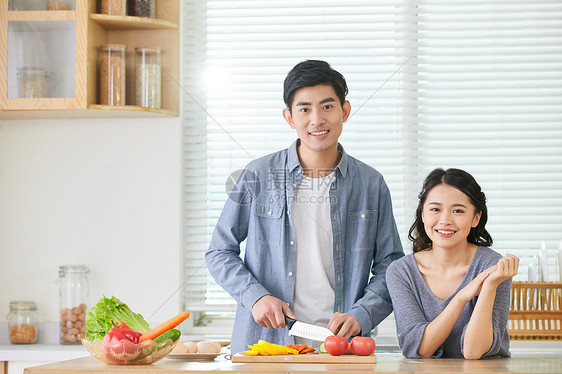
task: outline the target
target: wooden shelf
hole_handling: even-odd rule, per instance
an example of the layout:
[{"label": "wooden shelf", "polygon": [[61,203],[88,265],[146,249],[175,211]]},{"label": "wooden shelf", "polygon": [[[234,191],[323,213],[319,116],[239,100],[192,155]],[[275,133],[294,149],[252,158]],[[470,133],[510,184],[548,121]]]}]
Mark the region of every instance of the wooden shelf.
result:
[{"label": "wooden shelf", "polygon": [[143,107],[134,105],[116,106],[101,105],[97,104],[87,106],[89,110],[118,111],[141,112],[147,113],[164,116],[178,116],[178,113],[174,111],[164,109],[148,108]]},{"label": "wooden shelf", "polygon": [[113,107],[109,107],[98,105],[93,105],[88,109],[58,110],[20,110],[0,111],[0,120],[54,119],[77,118],[164,118],[177,117],[178,113],[166,110],[144,108],[133,106]]},{"label": "wooden shelf", "polygon": [[156,19],[128,16],[116,16],[100,14],[90,14],[90,18],[103,27],[108,30],[126,30],[149,29],[175,29],[179,28],[179,24],[161,19]]},{"label": "wooden shelf", "polygon": [[[169,117],[179,115],[179,13],[180,4],[179,0],[157,1],[155,12],[157,18],[106,15],[97,13],[97,0],[76,0],[76,10],[56,11],[41,10],[27,11],[12,11],[8,9],[8,1],[0,0],[0,119],[83,118]],[[8,85],[10,81],[10,90],[14,90],[13,80],[14,62],[8,67],[8,35],[10,31],[22,39],[30,29],[39,33],[46,31],[51,39],[57,33],[75,36],[75,45],[67,50],[74,50],[75,55],[65,62],[74,64],[74,88],[72,97],[66,97],[66,91],[58,94],[62,97],[44,98],[18,98],[8,94]],[[98,47],[105,44],[122,44],[126,46],[126,105],[120,107],[99,105],[99,88]],[[135,62],[134,47],[155,46],[162,48],[161,65],[162,69],[161,96],[162,109],[151,109],[128,104],[134,104]],[[62,66],[59,62],[51,66]],[[65,71],[55,71],[64,75]]]}]

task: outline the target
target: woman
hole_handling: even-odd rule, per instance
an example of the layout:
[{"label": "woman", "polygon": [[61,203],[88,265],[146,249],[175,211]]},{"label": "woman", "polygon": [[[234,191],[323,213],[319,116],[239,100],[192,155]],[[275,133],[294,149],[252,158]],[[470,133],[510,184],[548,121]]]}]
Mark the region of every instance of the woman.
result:
[{"label": "woman", "polygon": [[519,259],[512,255],[502,256],[489,248],[493,241],[485,226],[487,219],[486,198],[479,185],[469,173],[458,169],[435,169],[427,177],[419,197],[415,221],[409,232],[409,239],[413,241],[413,253],[392,263],[387,270],[386,278],[394,309],[398,340],[404,356],[410,358],[462,357],[470,359],[492,356],[510,357],[507,324],[509,310],[511,279],[517,272]]}]

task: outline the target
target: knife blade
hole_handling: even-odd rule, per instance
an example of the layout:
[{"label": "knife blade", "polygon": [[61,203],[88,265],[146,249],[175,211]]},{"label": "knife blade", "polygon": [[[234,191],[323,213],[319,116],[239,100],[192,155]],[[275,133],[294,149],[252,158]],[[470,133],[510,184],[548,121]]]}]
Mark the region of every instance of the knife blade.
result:
[{"label": "knife blade", "polygon": [[324,341],[328,336],[335,335],[332,331],[327,328],[314,325],[298,321],[294,319],[285,316],[286,324],[289,330],[288,334],[291,336],[296,336],[306,338],[311,340],[320,341]]}]

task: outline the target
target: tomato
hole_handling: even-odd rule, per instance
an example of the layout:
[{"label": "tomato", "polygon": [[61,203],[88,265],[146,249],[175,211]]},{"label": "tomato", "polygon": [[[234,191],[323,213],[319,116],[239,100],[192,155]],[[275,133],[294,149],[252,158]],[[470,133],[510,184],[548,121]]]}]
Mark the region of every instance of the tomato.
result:
[{"label": "tomato", "polygon": [[324,347],[329,354],[333,356],[337,356],[341,355],[345,353],[348,347],[348,342],[344,337],[333,335],[326,338],[324,342]]},{"label": "tomato", "polygon": [[348,342],[348,346],[345,352],[344,353],[344,354],[349,355],[351,355],[355,353],[352,350],[351,344],[352,343]]},{"label": "tomato", "polygon": [[138,341],[141,334],[131,329],[124,322],[118,322],[104,337],[102,344],[104,354],[106,358],[113,362],[131,361],[137,358],[141,353],[144,345],[138,344]]},{"label": "tomato", "polygon": [[355,354],[361,356],[367,356],[373,354],[375,350],[375,344],[374,340],[370,337],[361,337],[357,336],[352,339],[351,344],[351,351]]}]

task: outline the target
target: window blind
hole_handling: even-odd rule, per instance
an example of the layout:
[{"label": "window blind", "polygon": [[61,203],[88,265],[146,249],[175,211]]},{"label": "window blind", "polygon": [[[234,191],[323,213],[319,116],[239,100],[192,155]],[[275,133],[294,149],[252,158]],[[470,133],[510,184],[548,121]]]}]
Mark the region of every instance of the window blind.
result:
[{"label": "window blind", "polygon": [[495,241],[494,248],[504,254],[508,252],[521,256],[519,280],[526,280],[526,266],[544,240],[553,255],[562,236],[562,4],[557,1],[300,1],[227,1],[185,2],[183,6],[183,60],[184,230],[184,252],[185,285],[182,289],[186,309],[197,312],[192,320],[192,332],[230,332],[235,303],[211,278],[204,265],[204,251],[226,198],[228,177],[253,159],[289,146],[297,136],[282,117],[282,83],[289,69],[304,59],[324,59],[347,78],[352,111],[340,141],[348,153],[381,171],[391,191],[395,216],[406,253],[412,250],[407,238],[423,179],[434,167],[459,167],[474,174],[488,197],[490,214],[488,228]]}]

